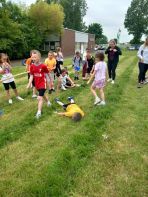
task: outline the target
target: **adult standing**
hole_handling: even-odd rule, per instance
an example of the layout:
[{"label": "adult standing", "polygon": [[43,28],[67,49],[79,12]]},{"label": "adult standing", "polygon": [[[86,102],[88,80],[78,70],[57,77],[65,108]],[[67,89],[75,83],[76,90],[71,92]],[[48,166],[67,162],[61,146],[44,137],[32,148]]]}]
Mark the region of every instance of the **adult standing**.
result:
[{"label": "adult standing", "polygon": [[138,51],[137,55],[139,58],[139,71],[138,80],[139,84],[138,87],[141,87],[141,85],[147,82],[146,79],[146,77],[145,76],[148,69],[148,37],[147,37],[144,44],[140,46],[139,50]]},{"label": "adult standing", "polygon": [[110,40],[109,45],[109,46],[105,52],[106,55],[107,53],[108,57],[108,73],[109,77],[108,82],[112,81],[111,82],[113,85],[115,82],[116,74],[116,70],[119,60],[119,55],[122,55],[122,53],[120,49],[116,44],[115,40]]}]

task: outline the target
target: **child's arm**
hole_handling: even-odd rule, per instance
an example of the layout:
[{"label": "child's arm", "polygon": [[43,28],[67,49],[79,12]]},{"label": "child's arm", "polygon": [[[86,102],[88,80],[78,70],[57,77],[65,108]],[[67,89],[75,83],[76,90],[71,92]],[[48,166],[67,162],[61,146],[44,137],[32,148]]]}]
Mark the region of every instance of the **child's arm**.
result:
[{"label": "child's arm", "polygon": [[67,77],[67,78],[71,83],[73,87],[75,84],[70,77]]},{"label": "child's arm", "polygon": [[33,81],[33,75],[30,75],[29,84],[28,82],[27,89],[31,88],[31,85]]},{"label": "child's arm", "polygon": [[94,77],[96,73],[95,69],[94,71],[87,83],[88,85]]},{"label": "child's arm", "polygon": [[61,116],[65,116],[65,112],[58,112],[57,114]]}]

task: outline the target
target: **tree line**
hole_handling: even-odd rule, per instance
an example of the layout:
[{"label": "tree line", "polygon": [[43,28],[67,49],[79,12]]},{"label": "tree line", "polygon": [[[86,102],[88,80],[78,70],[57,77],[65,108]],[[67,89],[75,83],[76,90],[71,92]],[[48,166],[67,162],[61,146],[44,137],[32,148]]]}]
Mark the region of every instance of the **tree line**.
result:
[{"label": "tree line", "polygon": [[92,24],[87,27],[84,22],[83,19],[86,14],[87,10],[87,4],[85,0],[38,0],[33,4],[26,6],[22,4],[17,4],[10,1],[1,0],[0,5],[0,16],[1,20],[0,21],[0,40],[1,38],[0,47],[0,52],[4,52],[8,53],[10,57],[15,59],[25,57],[29,55],[29,51],[34,48],[39,49],[45,41],[47,36],[51,34],[61,35],[63,31],[63,27],[95,34],[97,43],[102,42],[107,42],[107,38],[103,34],[103,29],[101,25],[96,23]]}]

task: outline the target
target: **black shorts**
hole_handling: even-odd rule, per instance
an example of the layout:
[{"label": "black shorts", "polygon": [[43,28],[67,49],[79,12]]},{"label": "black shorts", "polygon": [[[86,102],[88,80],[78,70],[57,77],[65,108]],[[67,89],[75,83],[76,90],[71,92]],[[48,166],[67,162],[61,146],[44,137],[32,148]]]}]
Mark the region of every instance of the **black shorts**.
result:
[{"label": "black shorts", "polygon": [[13,82],[7,83],[3,83],[5,90],[9,90],[9,87],[10,85],[12,89],[16,89],[16,85],[14,81]]},{"label": "black shorts", "polygon": [[87,72],[89,75],[91,71],[93,67],[93,66],[91,67],[87,67]]},{"label": "black shorts", "polygon": [[[35,84],[34,79],[33,77],[32,86],[35,87]],[[30,73],[28,73],[28,81],[30,78]]]},{"label": "black shorts", "polygon": [[46,91],[46,89],[39,89],[38,92],[39,92],[39,96],[42,96],[43,97]]}]

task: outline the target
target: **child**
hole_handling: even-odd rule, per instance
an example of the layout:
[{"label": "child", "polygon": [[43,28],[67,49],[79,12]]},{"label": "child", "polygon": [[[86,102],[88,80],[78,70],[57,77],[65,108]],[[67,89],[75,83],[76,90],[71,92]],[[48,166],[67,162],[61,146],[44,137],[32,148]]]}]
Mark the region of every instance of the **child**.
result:
[{"label": "child", "polygon": [[39,119],[41,117],[41,113],[43,104],[43,99],[46,101],[47,105],[47,106],[51,106],[51,104],[46,95],[45,96],[46,86],[46,74],[50,75],[49,74],[49,72],[46,65],[45,65],[40,62],[41,56],[40,52],[36,50],[35,49],[32,53],[31,58],[33,62],[31,65],[30,70],[30,77],[29,82],[27,88],[30,88],[33,80],[34,79],[36,89],[37,89],[39,93],[38,100],[38,110],[36,114],[36,118]]},{"label": "child", "polygon": [[66,69],[62,69],[62,72],[60,77],[61,81],[61,89],[64,90],[68,90],[65,88],[74,87],[75,86],[74,82],[72,80],[68,75]]},{"label": "child", "polygon": [[8,55],[4,53],[0,53],[0,74],[2,74],[2,79],[1,79],[3,84],[6,91],[7,96],[8,100],[8,103],[11,104],[12,104],[13,100],[12,102],[12,98],[11,98],[9,89],[10,87],[10,85],[13,90],[15,94],[17,100],[23,101],[24,99],[19,96],[18,93],[17,88],[16,90],[16,85],[14,81],[14,78],[11,72],[12,68],[10,64],[10,61],[8,56],[6,56]]},{"label": "child", "polygon": [[91,72],[92,72],[95,61],[95,59],[89,52],[87,55],[87,64],[88,64],[87,68],[87,72],[86,79],[90,77]]},{"label": "child", "polygon": [[56,60],[54,56],[54,53],[51,51],[49,51],[48,56],[49,57],[45,59],[45,64],[47,67],[50,74],[51,75],[46,75],[47,79],[47,83],[49,87],[49,94],[50,94],[55,91],[54,86],[54,71],[56,67]]},{"label": "child", "polygon": [[74,80],[79,80],[79,74],[80,68],[82,61],[82,57],[81,59],[80,53],[78,50],[75,54],[74,58],[73,59],[73,65],[75,73],[74,78]]},{"label": "child", "polygon": [[[25,63],[26,65],[26,70],[28,74],[28,81],[30,78],[30,67],[33,62],[32,61],[31,57],[33,50],[31,50],[30,53],[30,58],[27,59]],[[34,82],[34,81],[33,79],[32,85],[33,93],[32,98],[37,98],[35,85]]]},{"label": "child", "polygon": [[58,103],[61,107],[62,105],[63,109],[67,112],[60,112],[56,114],[63,116],[71,117],[73,121],[80,121],[83,116],[84,118],[84,112],[80,109],[78,105],[76,105],[73,99],[73,97],[68,97],[68,99],[70,103],[66,104],[62,103],[58,98],[55,99],[56,103]]},{"label": "child", "polygon": [[[87,83],[88,84],[89,84],[91,80],[95,77],[93,84],[91,86],[91,91],[95,98],[94,106],[95,105],[103,105],[107,104],[105,102],[104,89],[106,81],[107,66],[105,62],[104,61],[104,54],[102,53],[97,53],[95,57],[96,65],[95,63],[94,71],[89,80]],[[96,89],[99,89],[100,97],[100,98],[97,96]]]},{"label": "child", "polygon": [[61,70],[61,65],[63,65],[63,54],[60,47],[58,47],[57,50],[57,55],[56,59],[57,61],[58,69]]}]

